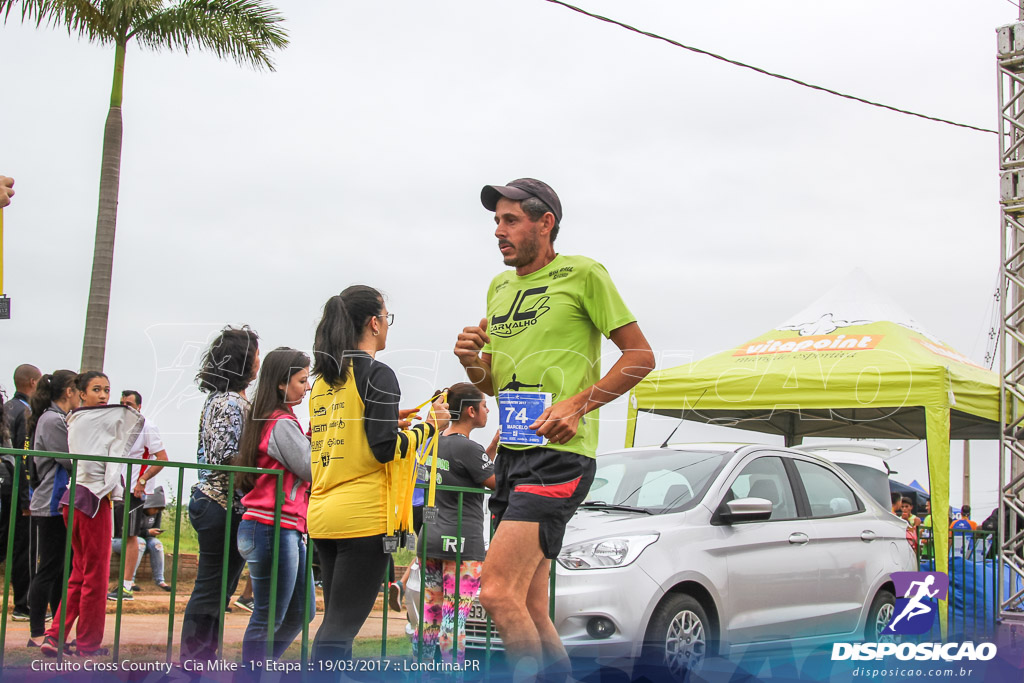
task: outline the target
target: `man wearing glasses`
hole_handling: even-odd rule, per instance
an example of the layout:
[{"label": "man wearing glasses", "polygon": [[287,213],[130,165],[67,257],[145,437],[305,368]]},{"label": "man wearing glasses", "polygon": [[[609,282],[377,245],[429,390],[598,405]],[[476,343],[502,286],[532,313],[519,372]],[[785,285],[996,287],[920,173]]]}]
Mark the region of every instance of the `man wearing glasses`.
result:
[{"label": "man wearing glasses", "polygon": [[[496,488],[489,505],[498,526],[487,553],[481,577],[481,603],[494,620],[507,652],[529,676],[534,665],[554,673],[567,672],[567,655],[548,613],[549,562],[559,554],[566,524],[586,495],[594,478],[598,428],[597,409],[628,391],[654,368],[654,355],[633,315],[625,305],[604,267],[590,258],[557,254],[553,246],[562,218],[561,202],[552,188],[539,180],[525,178],[482,188],[481,202],[495,216],[497,244],[505,265],[514,267],[493,278],[487,294],[487,318],[461,332],[454,350],[472,382],[488,394],[497,395],[502,437],[495,464]],[[622,353],[604,377],[600,373],[601,336],[609,338]]]}]

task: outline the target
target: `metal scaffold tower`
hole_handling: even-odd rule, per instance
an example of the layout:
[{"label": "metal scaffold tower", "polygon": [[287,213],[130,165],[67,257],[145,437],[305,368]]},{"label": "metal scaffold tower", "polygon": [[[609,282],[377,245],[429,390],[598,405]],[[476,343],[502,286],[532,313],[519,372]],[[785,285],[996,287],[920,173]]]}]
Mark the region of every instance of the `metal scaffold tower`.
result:
[{"label": "metal scaffold tower", "polygon": [[1001,235],[1001,287],[1002,297],[1000,370],[1002,383],[1000,457],[999,616],[1004,622],[1024,624],[1024,613],[1017,607],[1024,593],[1002,585],[1008,567],[1010,576],[1024,578],[1024,21],[997,29],[999,120]]}]

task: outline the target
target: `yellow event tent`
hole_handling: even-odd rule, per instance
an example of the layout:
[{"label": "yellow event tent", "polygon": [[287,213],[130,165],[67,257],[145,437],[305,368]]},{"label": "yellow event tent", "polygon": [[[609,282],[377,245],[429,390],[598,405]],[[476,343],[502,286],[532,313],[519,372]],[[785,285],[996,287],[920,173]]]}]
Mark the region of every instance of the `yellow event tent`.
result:
[{"label": "yellow event tent", "polygon": [[[787,445],[798,445],[803,437],[926,439],[932,510],[949,510],[950,439],[997,439],[999,435],[999,376],[967,358],[931,335],[873,287],[861,273],[857,273],[780,326],[756,338],[693,363],[653,372],[630,392],[626,445],[634,445],[638,411],[784,436]],[[948,572],[947,534],[934,534],[938,571]],[[945,628],[946,610],[939,611]]]}]

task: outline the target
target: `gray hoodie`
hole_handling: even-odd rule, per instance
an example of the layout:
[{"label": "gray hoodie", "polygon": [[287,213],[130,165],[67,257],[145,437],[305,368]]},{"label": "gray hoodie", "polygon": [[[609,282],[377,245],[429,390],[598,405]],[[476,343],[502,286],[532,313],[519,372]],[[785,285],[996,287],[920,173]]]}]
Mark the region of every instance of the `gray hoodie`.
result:
[{"label": "gray hoodie", "polygon": [[[37,517],[49,517],[61,515],[60,501],[66,489],[72,464],[72,460],[46,457],[34,457],[36,472],[40,482],[33,492],[30,507],[30,515]],[[33,450],[68,453],[68,433],[65,412],[52,402],[50,407],[39,417],[35,427]]]}]

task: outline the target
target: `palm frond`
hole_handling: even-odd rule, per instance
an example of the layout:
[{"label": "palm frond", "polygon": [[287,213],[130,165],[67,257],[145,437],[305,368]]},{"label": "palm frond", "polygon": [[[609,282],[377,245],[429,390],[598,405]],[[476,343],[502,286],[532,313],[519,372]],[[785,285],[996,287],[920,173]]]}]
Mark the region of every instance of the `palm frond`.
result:
[{"label": "palm frond", "polygon": [[164,4],[163,0],[98,0],[99,6],[109,27],[109,30],[122,40],[126,40],[133,27],[146,20],[154,13],[160,10]]},{"label": "palm frond", "polygon": [[288,45],[287,31],[282,27],[283,17],[276,9],[261,0],[184,0],[178,4],[157,11],[136,25],[129,38],[134,37],[143,45],[152,49],[181,49],[186,53],[193,47],[210,50],[220,58],[230,58],[242,65],[273,70],[272,51]]},{"label": "palm frond", "polygon": [[78,34],[93,42],[106,43],[115,41],[116,37],[104,15],[99,3],[86,0],[0,0],[0,12],[6,21],[15,5],[21,5],[22,22],[36,22],[37,27],[45,24],[54,27],[64,26],[70,34]]}]

